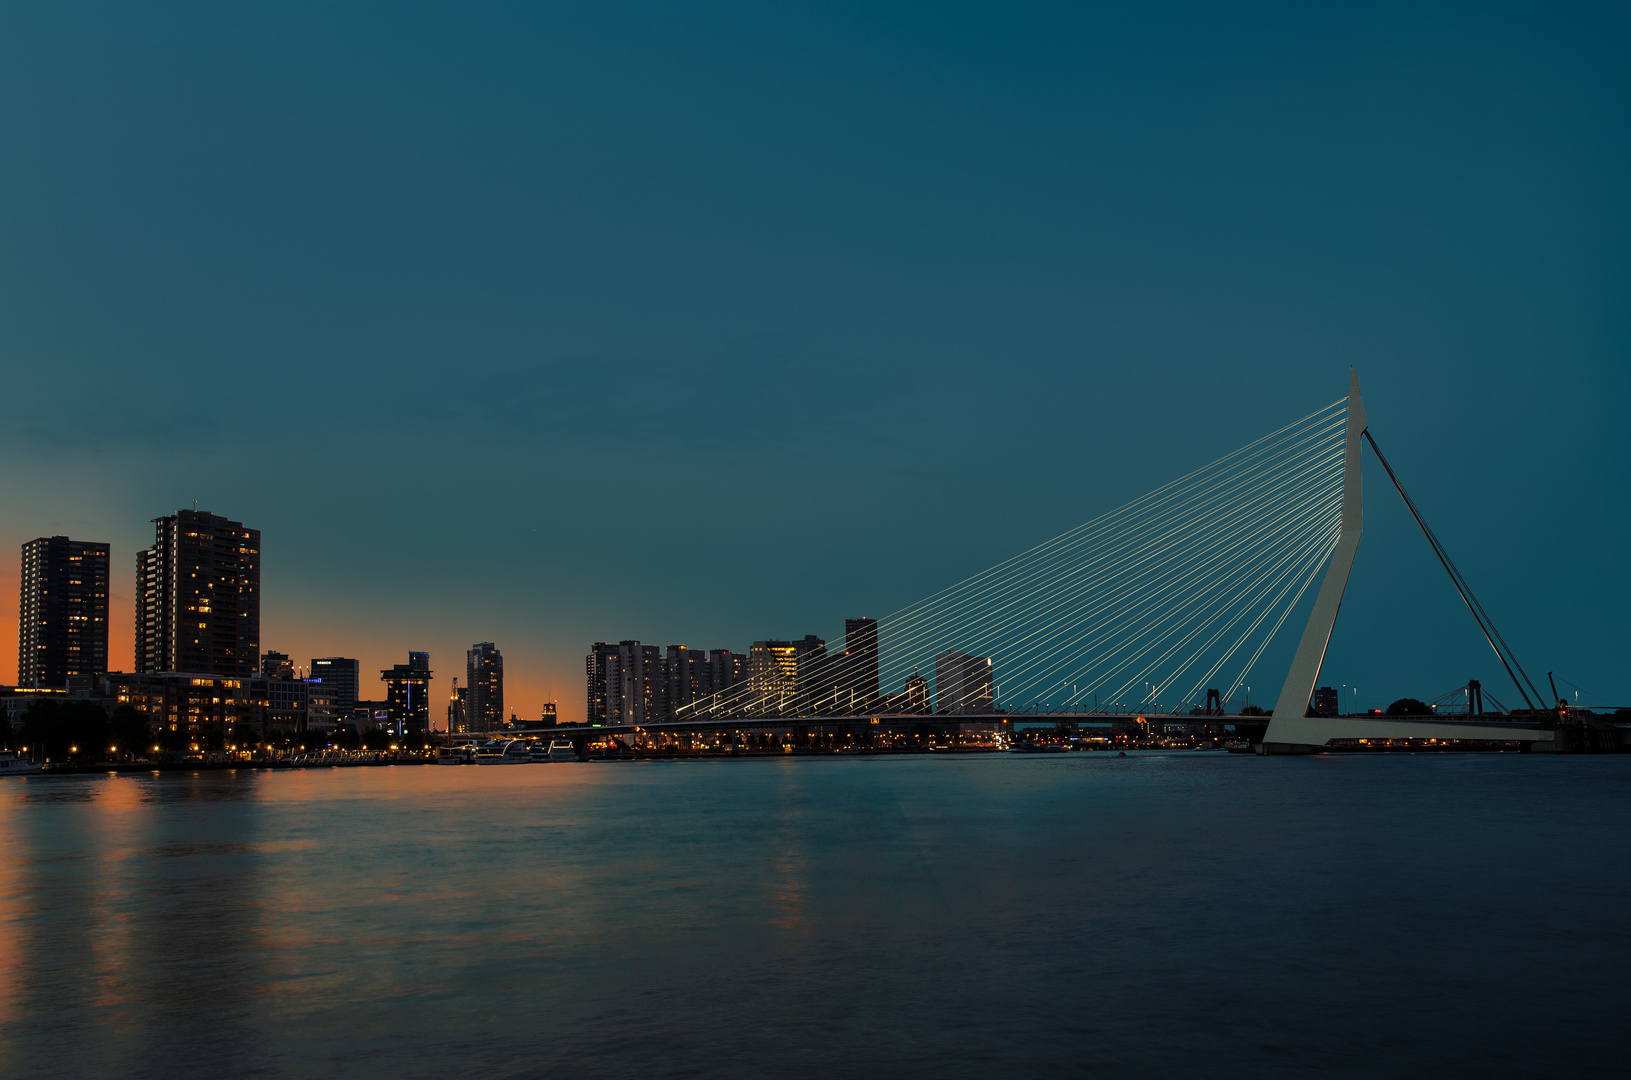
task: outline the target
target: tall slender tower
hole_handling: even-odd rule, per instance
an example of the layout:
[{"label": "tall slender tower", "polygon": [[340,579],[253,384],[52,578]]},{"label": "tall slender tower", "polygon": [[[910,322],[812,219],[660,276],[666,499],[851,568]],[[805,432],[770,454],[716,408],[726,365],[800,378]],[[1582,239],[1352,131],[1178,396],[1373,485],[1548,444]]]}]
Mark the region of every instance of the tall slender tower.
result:
[{"label": "tall slender tower", "polygon": [[68,676],[107,672],[109,545],[57,536],[37,539],[22,545],[20,585],[18,685],[36,688],[60,688],[66,686]]},{"label": "tall slender tower", "polygon": [[136,587],[136,668],[138,672],[178,671],[219,675],[254,676],[259,671],[260,561],[260,531],[204,511],[180,510],[174,515],[154,519],[156,531],[154,547],[138,552]]},{"label": "tall slender tower", "polygon": [[500,651],[491,641],[472,645],[467,654],[467,682],[466,713],[470,731],[489,732],[502,729],[504,717],[503,659]]}]

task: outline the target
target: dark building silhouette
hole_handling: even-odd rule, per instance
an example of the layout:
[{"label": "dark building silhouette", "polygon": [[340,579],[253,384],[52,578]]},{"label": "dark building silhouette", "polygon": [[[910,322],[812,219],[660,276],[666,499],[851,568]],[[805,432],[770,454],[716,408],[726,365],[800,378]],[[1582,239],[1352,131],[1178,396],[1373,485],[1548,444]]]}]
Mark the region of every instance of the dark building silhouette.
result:
[{"label": "dark building silhouette", "polygon": [[694,712],[690,707],[705,702],[716,691],[710,663],[710,654],[702,650],[693,650],[684,645],[669,645],[665,662],[665,678],[666,692],[663,711],[666,718],[686,718]]},{"label": "dark building silhouette", "polygon": [[863,712],[875,707],[881,696],[878,625],[875,619],[863,617],[845,620],[846,640],[837,681],[840,708],[848,712]]},{"label": "dark building silhouette", "polygon": [[1337,715],[1339,707],[1338,693],[1335,688],[1327,686],[1317,688],[1313,696],[1313,714],[1322,717],[1333,717]]},{"label": "dark building silhouette", "polygon": [[475,732],[490,732],[503,729],[504,723],[504,679],[502,654],[491,641],[474,644],[467,652],[466,718],[469,730]]},{"label": "dark building silhouette", "polygon": [[828,654],[825,641],[814,635],[807,636],[794,642],[796,674],[795,709],[802,714],[812,714],[834,698],[837,667],[833,662],[836,658]]},{"label": "dark building silhouette", "polygon": [[295,678],[294,666],[289,656],[275,651],[268,651],[261,656],[261,674],[269,679],[291,680]]},{"label": "dark building silhouette", "polygon": [[99,674],[107,671],[108,619],[109,545],[58,536],[33,540],[22,545],[19,621],[18,685],[30,688],[66,688],[68,676]]},{"label": "dark building silhouette", "polygon": [[450,734],[467,733],[469,729],[467,718],[467,688],[458,686],[458,680],[455,676],[448,706],[446,731]]},{"label": "dark building silhouette", "polygon": [[308,674],[310,678],[321,680],[325,688],[331,692],[334,705],[343,714],[347,714],[359,703],[360,677],[360,661],[354,658],[328,657],[312,659]]},{"label": "dark building silhouette", "polygon": [[139,673],[172,671],[229,676],[259,675],[260,532],[211,513],[183,509],[174,515],[155,519],[155,544],[137,555],[135,664]]},{"label": "dark building silhouette", "polygon": [[387,684],[386,709],[393,734],[403,736],[412,731],[426,732],[430,730],[430,684],[432,677],[428,652],[410,652],[408,664],[399,664],[381,671],[380,679]]},{"label": "dark building silhouette", "polygon": [[989,659],[947,650],[936,656],[936,708],[939,713],[960,714],[982,714],[991,712],[994,706],[992,665]]}]

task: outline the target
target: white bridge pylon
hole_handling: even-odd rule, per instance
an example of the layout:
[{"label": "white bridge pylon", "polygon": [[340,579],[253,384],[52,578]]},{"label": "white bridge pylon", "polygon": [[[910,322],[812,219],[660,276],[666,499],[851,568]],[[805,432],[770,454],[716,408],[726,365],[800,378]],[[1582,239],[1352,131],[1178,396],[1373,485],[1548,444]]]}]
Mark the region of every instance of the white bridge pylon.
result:
[{"label": "white bridge pylon", "polygon": [[1362,533],[1361,443],[1368,428],[1357,373],[1350,369],[1344,461],[1340,536],[1331,555],[1308,621],[1258,752],[1269,754],[1315,753],[1333,740],[1380,739],[1444,739],[1534,742],[1553,740],[1553,732],[1540,725],[1498,721],[1487,722],[1387,717],[1318,717],[1306,715],[1341,604]]}]

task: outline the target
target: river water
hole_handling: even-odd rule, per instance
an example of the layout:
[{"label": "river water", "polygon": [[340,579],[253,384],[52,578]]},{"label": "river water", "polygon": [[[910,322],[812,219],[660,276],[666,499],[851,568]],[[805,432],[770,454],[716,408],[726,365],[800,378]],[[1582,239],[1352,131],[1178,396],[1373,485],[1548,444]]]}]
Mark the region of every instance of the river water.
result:
[{"label": "river water", "polygon": [[14,778],[0,781],[0,1073],[22,1077],[916,1077],[1261,1075],[1624,1075],[1631,1018],[1631,757],[1559,757],[1506,754],[1260,758],[1212,753],[767,759]]}]

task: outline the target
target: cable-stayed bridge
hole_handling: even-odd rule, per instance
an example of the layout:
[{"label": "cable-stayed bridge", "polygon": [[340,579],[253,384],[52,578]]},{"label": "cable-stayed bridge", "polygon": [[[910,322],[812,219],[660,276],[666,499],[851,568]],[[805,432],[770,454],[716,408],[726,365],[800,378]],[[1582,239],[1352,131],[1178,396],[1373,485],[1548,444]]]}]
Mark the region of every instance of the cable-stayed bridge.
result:
[{"label": "cable-stayed bridge", "polygon": [[[1138,499],[876,621],[848,638],[844,651],[786,649],[753,658],[746,681],[678,708],[668,722],[637,726],[651,733],[812,723],[831,730],[876,723],[1014,721],[1029,713],[1074,720],[1144,715],[1247,725],[1239,710],[1245,681],[1311,589],[1318,585],[1299,643],[1260,738],[1262,753],[1312,752],[1335,740],[1417,738],[1549,742],[1557,720],[1392,472],[1369,433],[1357,375],[1351,373],[1349,394]],[[1362,534],[1361,449],[1368,440],[1527,707],[1506,717],[1343,717],[1310,715],[1309,706]]]}]

